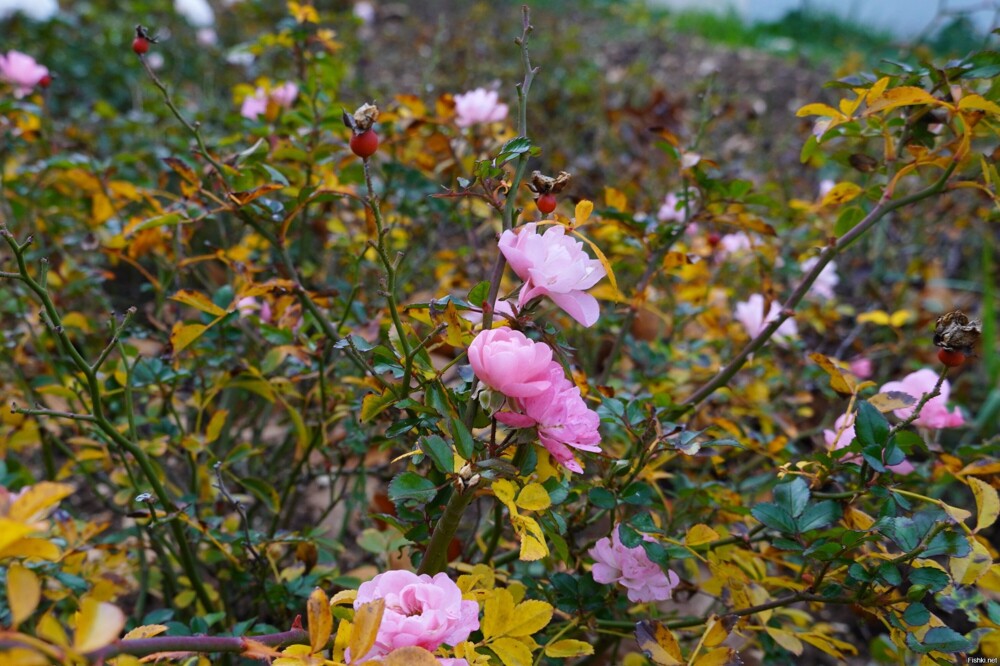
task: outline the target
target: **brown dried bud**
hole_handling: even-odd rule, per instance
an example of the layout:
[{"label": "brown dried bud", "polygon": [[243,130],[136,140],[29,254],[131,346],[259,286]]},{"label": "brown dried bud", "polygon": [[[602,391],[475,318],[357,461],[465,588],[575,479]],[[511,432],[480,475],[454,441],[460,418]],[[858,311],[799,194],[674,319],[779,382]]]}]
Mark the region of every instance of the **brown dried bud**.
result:
[{"label": "brown dried bud", "polygon": [[377,120],[379,116],[379,110],[375,105],[366,103],[357,109],[353,115],[353,128],[356,133],[362,133],[370,129]]},{"label": "brown dried bud", "polygon": [[978,342],[982,332],[982,322],[978,320],[970,320],[963,312],[956,310],[937,318],[933,341],[934,345],[949,351],[960,351],[966,354],[971,354],[974,347]]},{"label": "brown dried bud", "polygon": [[528,188],[537,195],[542,195],[550,193],[555,194],[559,193],[570,183],[572,176],[568,172],[562,171],[554,178],[543,174],[537,170],[532,172]]}]

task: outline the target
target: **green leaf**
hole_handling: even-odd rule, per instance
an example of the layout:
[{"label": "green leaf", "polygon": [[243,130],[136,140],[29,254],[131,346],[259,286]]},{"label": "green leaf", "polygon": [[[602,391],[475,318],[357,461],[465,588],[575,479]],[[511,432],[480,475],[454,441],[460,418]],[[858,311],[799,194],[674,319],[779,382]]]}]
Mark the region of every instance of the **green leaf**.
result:
[{"label": "green leaf", "polygon": [[490,283],[489,281],[481,281],[468,292],[467,300],[470,305],[477,307],[481,307],[486,301],[489,295]]},{"label": "green leaf", "polygon": [[947,627],[935,627],[928,630],[921,642],[914,634],[908,633],[906,639],[907,647],[919,654],[926,654],[932,651],[951,653],[967,652],[973,649],[973,643],[963,636],[952,629]]},{"label": "green leaf", "polygon": [[850,206],[841,211],[834,226],[834,235],[838,237],[843,236],[856,226],[865,216],[865,211],[861,208],[857,206]]},{"label": "green leaf", "polygon": [[271,484],[263,479],[252,477],[239,478],[239,483],[252,495],[267,506],[270,511],[277,514],[280,500],[277,492]]},{"label": "green leaf", "polygon": [[901,517],[893,518],[887,517],[880,520],[872,527],[890,539],[899,547],[901,551],[908,552],[916,548],[919,544],[921,536],[916,525],[912,519],[905,517]]},{"label": "green leaf", "polygon": [[951,582],[948,576],[945,572],[933,567],[920,567],[909,571],[908,578],[911,584],[915,586],[919,585],[924,587],[931,592],[936,592],[944,588]]},{"label": "green leaf", "polygon": [[474,454],[475,444],[474,440],[469,430],[461,419],[457,417],[452,417],[451,422],[452,428],[451,428],[456,450],[461,457],[466,460],[471,460]]},{"label": "green leaf", "polygon": [[881,448],[887,443],[889,432],[889,423],[885,418],[876,408],[866,401],[859,401],[857,409],[857,415],[855,429],[857,438],[865,448],[871,445],[877,445]]},{"label": "green leaf", "polygon": [[623,545],[627,548],[633,548],[642,544],[643,540],[641,535],[636,531],[627,525],[621,524],[619,527],[619,537]]},{"label": "green leaf", "polygon": [[436,435],[431,435],[422,439],[420,443],[421,450],[428,456],[439,470],[447,474],[454,472],[454,453],[450,444],[440,436]]},{"label": "green leaf", "polygon": [[408,471],[398,475],[389,483],[389,497],[394,503],[426,504],[437,494],[437,488],[433,482],[413,472]]},{"label": "green leaf", "polygon": [[903,614],[902,618],[904,622],[911,626],[922,626],[929,620],[930,614],[928,610],[923,603],[911,603]]},{"label": "green leaf", "polygon": [[889,562],[884,562],[876,569],[876,575],[884,582],[889,585],[896,586],[902,584],[902,577],[898,568],[893,564]]},{"label": "green leaf", "polygon": [[779,505],[771,503],[762,503],[752,508],[751,513],[756,519],[769,528],[774,529],[787,534],[794,534],[796,531],[796,524],[794,519],[788,511]]},{"label": "green leaf", "polygon": [[808,486],[804,480],[800,477],[796,477],[790,482],[780,484],[774,488],[774,496],[776,504],[783,508],[793,517],[797,517],[801,515],[809,502],[810,494]]},{"label": "green leaf", "polygon": [[610,510],[614,509],[617,503],[614,494],[605,488],[595,487],[588,490],[588,498],[591,504],[599,508]]},{"label": "green leaf", "polygon": [[629,504],[640,506],[650,505],[653,497],[653,492],[647,484],[638,481],[630,484],[623,490],[621,496],[623,501]]},{"label": "green leaf", "polygon": [[808,506],[797,521],[799,532],[805,532],[827,526],[840,518],[841,512],[839,505],[832,501],[827,500]]}]

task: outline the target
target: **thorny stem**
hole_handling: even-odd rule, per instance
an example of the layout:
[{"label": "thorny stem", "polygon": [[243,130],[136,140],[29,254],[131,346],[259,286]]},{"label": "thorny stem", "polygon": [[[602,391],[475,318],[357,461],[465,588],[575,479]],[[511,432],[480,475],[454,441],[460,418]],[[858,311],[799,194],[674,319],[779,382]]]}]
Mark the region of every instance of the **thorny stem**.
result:
[{"label": "thorny stem", "polygon": [[930,400],[940,395],[942,387],[950,367],[944,366],[941,371],[935,385],[931,391],[922,395],[920,399],[913,408],[912,413],[905,419],[891,427],[889,431],[889,437],[918,419],[922,410]]},{"label": "thorny stem", "polygon": [[743,348],[737,356],[710,380],[681,403],[680,408],[682,413],[692,410],[718,389],[726,385],[734,375],[738,373],[751,355],[762,347],[786,320],[794,314],[794,309],[805,296],[826,265],[855,240],[865,233],[889,213],[898,209],[942,192],[958,163],[954,159],[937,181],[928,187],[896,200],[891,200],[891,192],[887,189],[878,203],[856,226],[843,236],[831,242],[822,252],[813,268],[802,279],[796,288],[783,304],[780,314],[766,326]]},{"label": "thorny stem", "polygon": [[[454,490],[442,515],[434,527],[424,557],[418,570],[420,574],[437,574],[447,567],[447,550],[458,529],[463,513],[475,496],[475,488],[464,486]],[[530,10],[525,4],[522,8],[522,33],[516,44],[520,47],[524,76],[518,87],[518,136],[527,137],[527,104],[528,94],[537,68],[532,67],[527,46],[528,39],[533,28],[530,23]],[[514,229],[516,198],[520,183],[526,171],[529,157],[528,153],[522,153],[518,158],[514,177],[508,192],[503,214],[503,230]],[[492,325],[494,308],[506,262],[502,253],[498,253],[491,279],[486,305],[483,309],[482,330],[489,330]],[[470,429],[475,418],[478,405],[476,400],[470,398],[465,416],[465,423]]]}]

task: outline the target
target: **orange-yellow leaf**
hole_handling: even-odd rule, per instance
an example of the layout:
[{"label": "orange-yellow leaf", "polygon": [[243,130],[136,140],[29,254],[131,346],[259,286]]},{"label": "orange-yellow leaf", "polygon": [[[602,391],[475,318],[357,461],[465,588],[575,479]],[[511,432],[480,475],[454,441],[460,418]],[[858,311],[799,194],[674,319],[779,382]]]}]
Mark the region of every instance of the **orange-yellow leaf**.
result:
[{"label": "orange-yellow leaf", "polygon": [[118,639],[125,624],[126,618],[123,612],[115,605],[104,602],[99,602],[89,596],[82,600],[80,609],[76,614],[76,627],[73,644],[74,649],[79,652],[90,652],[101,648]]},{"label": "orange-yellow leaf", "polygon": [[985,482],[970,476],[966,480],[972,491],[977,505],[977,517],[976,532],[989,527],[995,523],[1000,513],[1000,501],[997,490]]},{"label": "orange-yellow leaf", "polygon": [[799,109],[796,114],[799,117],[814,115],[839,119],[845,117],[841,112],[825,104],[817,103],[812,103],[804,106]]},{"label": "orange-yellow leaf", "polygon": [[540,631],[547,626],[553,616],[554,608],[546,602],[539,600],[524,600],[514,608],[512,617],[505,628],[504,634],[514,637],[525,637],[530,636]]},{"label": "orange-yellow leaf", "polygon": [[202,312],[218,317],[226,314],[227,311],[213,303],[208,297],[201,293],[195,291],[183,289],[174,294],[170,299],[190,306]]},{"label": "orange-yellow leaf", "polygon": [[224,425],[228,417],[228,410],[224,409],[220,409],[213,414],[206,428],[206,433],[205,438],[206,444],[210,444],[218,438]]},{"label": "orange-yellow leaf", "polygon": [[830,377],[830,384],[833,389],[839,393],[849,395],[854,393],[856,387],[853,378],[849,375],[844,374],[830,358],[818,353],[812,353],[808,357],[818,364]]},{"label": "orange-yellow leaf", "polygon": [[531,655],[531,651],[526,644],[516,638],[502,637],[495,640],[489,644],[490,649],[499,657],[504,666],[532,666],[533,662]]},{"label": "orange-yellow leaf", "polygon": [[381,660],[382,666],[439,666],[440,663],[432,653],[420,647],[414,646],[401,648],[394,650]]},{"label": "orange-yellow leaf", "polygon": [[4,518],[0,517],[0,552],[2,552],[9,546],[17,542],[24,536],[33,531],[30,526]]},{"label": "orange-yellow leaf", "polygon": [[878,410],[883,413],[905,408],[916,404],[916,399],[908,394],[900,392],[888,392],[877,394],[868,398],[868,402]]},{"label": "orange-yellow leaf", "polygon": [[168,630],[167,625],[157,624],[153,624],[149,625],[143,625],[135,628],[126,633],[122,640],[142,639],[156,636]]},{"label": "orange-yellow leaf", "polygon": [[531,511],[542,511],[551,507],[551,499],[548,493],[542,485],[538,483],[528,483],[521,491],[516,500],[516,505],[520,508]]},{"label": "orange-yellow leaf", "polygon": [[589,218],[593,210],[594,206],[592,202],[588,200],[582,200],[576,204],[574,216],[575,220],[573,226],[578,227],[583,226]]},{"label": "orange-yellow leaf", "polygon": [[21,522],[30,522],[43,519],[64,498],[73,493],[74,487],[68,484],[43,481],[28,488],[13,504],[8,514],[9,519]]},{"label": "orange-yellow leaf", "polygon": [[640,648],[652,662],[658,666],[677,666],[683,662],[679,645],[669,628],[657,621],[641,621],[636,625],[635,636]]},{"label": "orange-yellow leaf", "polygon": [[181,322],[176,322],[173,327],[170,337],[171,344],[175,353],[179,352],[189,346],[208,330],[209,326],[198,324],[185,324]]},{"label": "orange-yellow leaf", "polygon": [[769,636],[774,639],[777,643],[790,652],[796,655],[801,655],[803,651],[804,647],[801,641],[791,632],[784,630],[771,627],[765,627]]},{"label": "orange-yellow leaf", "polygon": [[704,524],[696,524],[689,529],[685,539],[685,544],[692,547],[718,540],[721,536],[714,529]]},{"label": "orange-yellow leaf", "polygon": [[737,666],[744,663],[739,657],[738,653],[734,649],[723,647],[719,647],[699,656],[692,666]]},{"label": "orange-yellow leaf", "polygon": [[31,616],[37,607],[41,597],[41,585],[40,581],[34,572],[15,562],[7,570],[7,598],[10,609],[12,624],[14,630],[24,620]]},{"label": "orange-yellow leaf", "polygon": [[729,635],[738,618],[732,615],[728,615],[722,617],[714,616],[710,619],[710,623],[703,636],[703,644],[707,647],[715,647],[722,643]]},{"label": "orange-yellow leaf", "polygon": [[1000,116],[1000,105],[988,100],[977,94],[965,95],[959,102],[957,107],[961,110],[976,110],[983,111]]},{"label": "orange-yellow leaf", "polygon": [[902,86],[885,91],[882,95],[874,99],[868,99],[867,115],[883,112],[904,106],[929,104],[938,105],[943,104],[921,88],[912,86]]},{"label": "orange-yellow leaf", "polygon": [[826,193],[821,202],[821,206],[837,206],[852,200],[862,193],[862,188],[856,184],[848,182],[843,182],[837,184]]},{"label": "orange-yellow leaf", "polygon": [[284,186],[277,183],[270,183],[258,187],[251,190],[238,192],[232,192],[228,193],[228,198],[238,207],[242,207],[258,198],[276,190],[282,189]]},{"label": "orange-yellow leaf", "polygon": [[364,604],[357,609],[349,643],[352,660],[356,660],[369,652],[374,645],[385,608],[385,600],[380,598]]},{"label": "orange-yellow leaf", "polygon": [[362,401],[362,406],[360,414],[360,418],[362,422],[366,422],[370,420],[393,404],[396,400],[396,396],[390,388],[386,388],[381,394],[375,393],[369,394],[364,397]]},{"label": "orange-yellow leaf", "polygon": [[307,623],[310,639],[310,645],[314,653],[324,649],[330,637],[333,626],[333,620],[328,597],[321,588],[316,587],[310,595],[307,601]]},{"label": "orange-yellow leaf", "polygon": [[594,648],[592,644],[583,641],[571,639],[565,639],[546,644],[544,651],[546,656],[551,658],[562,659],[594,654]]},{"label": "orange-yellow leaf", "polygon": [[971,549],[968,554],[960,558],[953,557],[949,558],[949,568],[954,582],[963,585],[974,585],[993,565],[992,557],[988,549],[975,536],[969,536],[968,541]]}]

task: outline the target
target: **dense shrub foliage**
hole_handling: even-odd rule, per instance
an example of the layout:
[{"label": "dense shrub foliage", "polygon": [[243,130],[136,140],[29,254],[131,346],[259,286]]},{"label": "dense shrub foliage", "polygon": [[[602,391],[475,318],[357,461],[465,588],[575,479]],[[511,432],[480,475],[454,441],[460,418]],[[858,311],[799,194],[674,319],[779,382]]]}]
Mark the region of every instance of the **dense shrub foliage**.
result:
[{"label": "dense shrub foliage", "polygon": [[[593,49],[577,34],[544,33],[556,18],[546,4],[534,17],[473,5],[466,27],[511,35],[496,61],[475,62],[450,81],[440,73],[479,52],[478,38],[426,45],[394,5],[319,10],[308,3],[214,3],[215,14],[182,18],[136,0],[129,15],[92,2],[42,24],[15,15],[6,26],[19,39],[0,55],[0,299],[4,409],[0,418],[0,662],[7,664],[236,664],[617,664],[952,663],[967,656],[1000,658],[1000,567],[995,546],[1000,502],[1000,358],[996,353],[998,56],[986,49],[948,61],[883,62],[802,97],[775,63],[766,99],[702,84],[690,91],[667,90],[649,74],[643,53]],[[107,54],[73,53],[87,32],[101,34]],[[415,54],[427,59],[425,79],[410,80]],[[625,85],[631,75],[649,86],[639,93]]]}]

